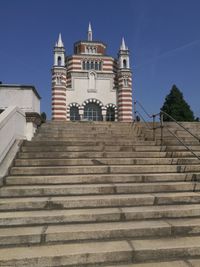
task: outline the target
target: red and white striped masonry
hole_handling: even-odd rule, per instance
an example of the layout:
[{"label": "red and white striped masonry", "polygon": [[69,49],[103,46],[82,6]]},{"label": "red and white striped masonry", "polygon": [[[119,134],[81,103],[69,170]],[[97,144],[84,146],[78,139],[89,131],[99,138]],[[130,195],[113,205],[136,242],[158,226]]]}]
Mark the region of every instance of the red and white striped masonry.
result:
[{"label": "red and white striped masonry", "polygon": [[[99,61],[99,58],[98,58],[94,56],[88,56],[82,55],[84,56],[73,56],[69,58],[68,57],[67,67],[67,71],[83,71],[82,68],[82,61],[92,60],[95,61]],[[101,61],[103,62],[103,67],[102,71],[105,72],[113,72],[113,70],[116,70],[116,62],[110,57],[101,57]]]},{"label": "red and white striped masonry", "polygon": [[[131,122],[133,118],[132,111],[132,80],[129,72],[128,78],[127,75],[125,75],[119,74],[118,79],[119,86],[118,93],[118,121],[125,122]],[[125,86],[124,82],[124,78],[128,80],[128,82],[126,86]]]},{"label": "red and white striped masonry", "polygon": [[52,119],[55,120],[66,120],[66,71],[65,67],[54,67],[52,70]]}]

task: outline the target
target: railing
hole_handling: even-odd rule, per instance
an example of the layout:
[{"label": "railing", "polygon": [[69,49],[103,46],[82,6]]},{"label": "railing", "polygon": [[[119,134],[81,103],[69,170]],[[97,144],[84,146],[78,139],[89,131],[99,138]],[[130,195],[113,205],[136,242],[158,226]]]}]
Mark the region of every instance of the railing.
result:
[{"label": "railing", "polygon": [[[170,133],[172,135],[189,151],[198,159],[200,160],[200,157],[187,145],[172,131],[165,125],[164,124],[164,116],[168,117],[169,118],[178,125],[194,138],[200,142],[200,138],[194,134],[185,127],[179,122],[172,117],[172,116],[161,110],[160,111],[159,113],[154,114],[150,115],[145,109],[142,104],[138,101],[134,101],[134,113],[135,121],[137,121],[137,116],[142,119],[145,124],[145,126],[153,131],[153,140],[156,141],[156,129],[160,128],[160,136],[161,146],[163,146],[164,138],[164,128],[168,130]],[[138,105],[141,109],[149,119],[152,119],[152,128],[149,124],[144,118],[141,113],[137,109],[137,107]],[[159,119],[159,124],[160,125],[156,126],[156,120],[157,116]]]},{"label": "railing", "polygon": [[178,125],[182,128],[197,140],[200,142],[200,138],[199,137],[195,135],[180,123],[171,116],[165,112],[161,110],[160,113],[166,116],[172,120]]},{"label": "railing", "polygon": [[[156,117],[161,114],[160,113],[156,114],[154,114],[150,115],[146,110],[142,104],[138,101],[134,101],[134,115],[136,122],[137,120],[137,116],[139,116],[145,124],[145,125],[147,128],[152,130],[153,132],[153,139],[155,142],[156,138],[156,129],[161,128],[161,124],[159,127],[156,127]],[[137,111],[137,104],[149,119],[152,119],[153,124],[152,125],[154,126],[152,126],[146,121],[144,117],[138,109]]]}]

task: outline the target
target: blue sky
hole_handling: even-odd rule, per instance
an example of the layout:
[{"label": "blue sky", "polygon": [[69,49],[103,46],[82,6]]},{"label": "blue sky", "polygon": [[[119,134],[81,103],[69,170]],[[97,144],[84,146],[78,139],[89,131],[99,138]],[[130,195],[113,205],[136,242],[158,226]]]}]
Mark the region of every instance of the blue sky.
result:
[{"label": "blue sky", "polygon": [[133,74],[133,96],[140,101],[150,113],[157,112],[162,105],[165,98],[173,84],[177,85],[194,112],[196,116],[200,116],[200,14],[200,0],[125,0],[121,1],[113,0],[58,0],[0,0],[0,81],[5,83],[34,84],[42,97],[41,111],[45,111],[50,119],[51,113],[51,68],[53,61],[53,47],[61,31],[67,54],[71,54],[74,41],[85,39],[89,20],[91,21],[93,30],[93,39],[104,41],[108,46],[107,53],[116,57],[123,35],[131,53],[131,63]]}]

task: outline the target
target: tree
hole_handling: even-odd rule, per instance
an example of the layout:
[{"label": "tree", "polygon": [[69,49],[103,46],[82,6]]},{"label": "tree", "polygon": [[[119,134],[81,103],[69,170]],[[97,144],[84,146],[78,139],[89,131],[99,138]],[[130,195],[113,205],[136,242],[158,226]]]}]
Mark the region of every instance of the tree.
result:
[{"label": "tree", "polygon": [[[175,86],[177,85],[173,85],[169,94],[166,96],[165,101],[161,109],[161,110],[165,112],[174,118],[175,120],[180,121],[194,121],[194,116],[193,112],[190,108],[190,107],[184,99],[183,96],[182,92]],[[164,116],[164,121],[172,121],[172,119],[171,119],[165,115]]]}]

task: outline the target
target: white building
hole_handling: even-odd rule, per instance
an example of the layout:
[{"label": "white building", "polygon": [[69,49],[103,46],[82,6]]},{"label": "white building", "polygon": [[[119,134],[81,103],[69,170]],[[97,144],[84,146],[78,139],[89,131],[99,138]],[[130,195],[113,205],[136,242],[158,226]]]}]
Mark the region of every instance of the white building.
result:
[{"label": "white building", "polygon": [[25,112],[33,112],[41,114],[40,113],[40,100],[41,98],[36,89],[34,86],[25,85],[5,84],[0,84],[0,110],[3,110],[11,106],[16,106]]},{"label": "white building", "polygon": [[[34,86],[28,85],[4,84],[0,83],[0,112],[2,115],[0,121],[0,125],[3,119],[2,125],[0,127],[1,134],[3,128],[2,128],[5,123],[9,125],[8,129],[19,127],[20,121],[21,119],[21,125],[24,125],[24,130],[22,130],[23,134],[19,135],[17,134],[18,138],[24,138],[28,140],[31,140],[35,133],[38,127],[41,123],[40,110],[40,100],[41,98]],[[14,116],[19,119],[14,119],[10,120],[10,118]],[[8,113],[7,119],[4,115]],[[6,137],[4,133],[4,137],[4,142]],[[11,112],[12,116],[8,112]],[[23,127],[19,128],[22,129]]]},{"label": "white building", "polygon": [[117,59],[114,58],[106,54],[106,45],[105,43],[93,40],[93,35],[90,23],[89,23],[87,40],[78,41],[74,45],[74,55],[65,55],[65,48],[60,34],[54,48],[54,64],[52,70],[52,116],[53,120],[93,120],[128,121],[132,121],[132,76],[129,59],[129,51],[124,42],[124,37],[122,40]]},{"label": "white building", "polygon": [[35,133],[38,127],[41,123],[40,110],[40,100],[41,98],[38,93],[34,86],[25,85],[21,85],[5,84],[0,83],[0,187],[3,182],[3,177],[8,173],[8,169],[20,147],[21,140],[31,140]]}]

